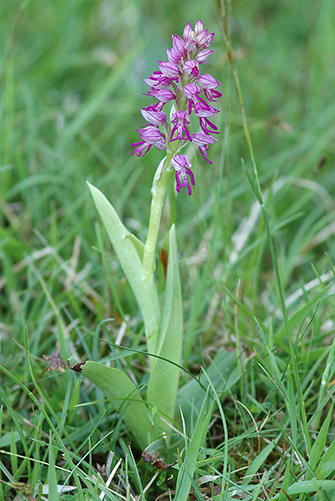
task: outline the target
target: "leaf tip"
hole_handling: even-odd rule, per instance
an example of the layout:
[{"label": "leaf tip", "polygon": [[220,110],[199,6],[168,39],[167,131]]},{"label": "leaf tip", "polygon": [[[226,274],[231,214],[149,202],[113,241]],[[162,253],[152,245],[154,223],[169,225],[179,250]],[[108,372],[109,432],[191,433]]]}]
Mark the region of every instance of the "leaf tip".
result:
[{"label": "leaf tip", "polygon": [[70,369],[76,372],[81,373],[82,370],[82,366],[85,365],[86,362],[78,362],[72,357],[71,357],[67,360],[67,364]]}]

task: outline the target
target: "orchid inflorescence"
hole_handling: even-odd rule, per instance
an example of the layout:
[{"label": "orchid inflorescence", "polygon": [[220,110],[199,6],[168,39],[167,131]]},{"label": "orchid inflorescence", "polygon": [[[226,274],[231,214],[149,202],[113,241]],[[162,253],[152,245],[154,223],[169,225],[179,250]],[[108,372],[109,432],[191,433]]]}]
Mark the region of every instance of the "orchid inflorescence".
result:
[{"label": "orchid inflorescence", "polygon": [[[105,394],[114,410],[124,422],[143,451],[150,442],[154,444],[171,434],[171,423],[176,424],[176,414],[182,407],[183,427],[187,434],[193,430],[207,429],[211,415],[207,408],[207,395],[204,391],[204,400],[191,397],[179,390],[180,373],[183,349],[183,306],[175,223],[171,226],[163,240],[160,256],[164,250],[164,291],[161,286],[161,281],[155,279],[158,244],[166,195],[171,179],[175,176],[177,193],[184,185],[191,196],[194,177],[188,156],[180,151],[186,144],[198,147],[205,160],[211,163],[207,158],[208,147],[216,141],[217,126],[209,120],[219,111],[211,103],[222,96],[216,89],[221,84],[209,74],[200,74],[199,67],[206,62],[212,52],[209,48],[215,34],[203,29],[203,23],[198,20],[193,32],[191,22],[185,26],[182,39],[177,34],[173,35],[173,47],[167,51],[168,62],[157,61],[160,67],[145,80],[150,89],[147,94],[157,100],[156,104],[150,104],[141,110],[147,123],[139,132],[142,141],[134,144],[133,154],[144,156],[153,146],[166,151],[166,155],[159,163],[153,176],[149,220],[146,238],[144,243],[128,230],[121,220],[113,206],[97,188],[89,184],[90,191],[126,278],[134,294],[143,317],[144,328],[148,357],[148,376],[145,399],[140,396],[141,386],[137,387],[124,371],[92,361],[80,362],[70,359],[69,366],[97,385]],[[182,469],[183,500],[188,498],[192,476],[185,477]],[[194,123],[199,120],[199,131],[192,133],[190,128],[192,114]],[[163,108],[168,104],[171,108],[168,120]],[[201,437],[196,430],[194,436]],[[196,424],[193,418],[198,414]]]},{"label": "orchid inflorescence", "polygon": [[[220,111],[207,102],[214,102],[223,95],[216,89],[221,83],[209,74],[200,74],[199,65],[204,64],[213,50],[208,49],[213,39],[214,34],[203,28],[203,23],[198,19],[193,32],[191,23],[187,24],[183,32],[184,40],[176,34],[172,35],[173,47],[167,50],[168,62],[158,61],[159,71],[155,71],[145,82],[151,89],[146,94],[159,100],[155,105],[150,104],[141,110],[142,115],[148,123],[144,128],[138,129],[141,138],[140,142],[131,145],[135,148],[132,154],[142,157],[154,146],[160,150],[165,150],[172,155],[171,164],[175,170],[176,190],[179,194],[181,187],[187,186],[189,196],[193,192],[190,183],[194,186],[194,176],[191,170],[192,165],[187,155],[178,153],[189,141],[199,147],[200,153],[207,162],[212,163],[207,157],[207,149],[218,140],[210,134],[218,134],[216,125],[208,119]],[[199,120],[201,130],[191,134],[189,128],[192,110]],[[163,108],[170,100],[172,104],[169,122]],[[158,128],[162,126],[163,132]],[[204,97],[201,96],[203,90]]]}]

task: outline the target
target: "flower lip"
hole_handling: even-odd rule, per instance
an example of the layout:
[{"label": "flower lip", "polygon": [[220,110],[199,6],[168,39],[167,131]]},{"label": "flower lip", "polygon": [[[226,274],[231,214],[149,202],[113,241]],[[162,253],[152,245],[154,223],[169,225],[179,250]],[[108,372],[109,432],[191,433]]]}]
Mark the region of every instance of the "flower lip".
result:
[{"label": "flower lip", "polygon": [[[187,187],[189,197],[192,193],[192,189],[190,183],[194,186],[195,184],[193,172],[190,169],[192,166],[187,156],[188,155],[183,155],[177,154],[172,157],[171,163],[174,168],[176,172],[175,176],[176,182],[176,190],[178,193],[183,186]],[[188,179],[189,176],[190,182]]]},{"label": "flower lip", "polygon": [[209,147],[210,144],[214,144],[217,140],[217,139],[203,132],[197,132],[193,134],[192,135],[192,141],[195,145],[199,147],[199,150],[204,159],[209,163],[212,164],[212,163],[207,157],[207,151]]},{"label": "flower lip", "polygon": [[[184,111],[180,110],[173,114],[171,122],[174,126],[171,131],[170,140],[171,142],[177,140],[183,140],[188,139],[186,140],[193,141],[186,125],[190,124],[189,115]],[[177,135],[174,139],[173,136],[177,130]],[[182,134],[185,133],[186,139]]]}]

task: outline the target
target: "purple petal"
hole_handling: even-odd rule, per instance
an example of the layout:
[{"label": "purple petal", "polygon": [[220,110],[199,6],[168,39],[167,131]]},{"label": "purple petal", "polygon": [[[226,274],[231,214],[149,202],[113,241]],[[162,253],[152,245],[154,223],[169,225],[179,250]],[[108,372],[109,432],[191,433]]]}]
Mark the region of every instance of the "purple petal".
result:
[{"label": "purple petal", "polygon": [[159,126],[166,122],[167,118],[165,113],[161,111],[157,111],[150,109],[153,107],[149,106],[150,107],[141,109],[141,113],[144,119],[148,122],[153,125]]},{"label": "purple petal", "polygon": [[199,64],[203,64],[208,61],[207,60],[210,54],[211,54],[215,51],[208,49],[206,49],[201,51],[197,54],[196,58],[199,63]]},{"label": "purple petal", "polygon": [[183,33],[183,37],[185,41],[187,41],[191,39],[192,35],[192,26],[190,21],[185,27]]},{"label": "purple petal", "polygon": [[180,57],[184,56],[186,53],[185,42],[176,34],[175,33],[172,37],[173,43],[173,49],[174,49],[176,53],[180,55]]},{"label": "purple petal", "polygon": [[[176,171],[175,180],[176,178],[176,190],[178,193],[183,186],[187,186],[189,197],[193,191],[191,187],[190,182],[194,186],[195,185],[194,176],[190,168],[192,165],[186,155],[174,155],[171,160],[172,165]],[[189,175],[190,183],[187,177]]]},{"label": "purple petal", "polygon": [[155,97],[160,101],[164,103],[165,103],[175,98],[175,96],[171,90],[169,89],[162,89],[158,90],[154,90],[148,91],[148,95]]},{"label": "purple petal", "polygon": [[219,86],[220,84],[221,83],[212,76],[213,75],[207,74],[201,74],[197,80],[198,85],[203,88],[206,89],[213,89]]},{"label": "purple petal", "polygon": [[154,144],[162,140],[163,136],[164,137],[162,133],[159,129],[152,125],[150,125],[146,127],[141,129],[138,129],[138,131],[142,140],[143,140],[149,144]]},{"label": "purple petal", "polygon": [[194,32],[198,35],[204,30],[202,21],[200,19],[196,22],[195,27]]},{"label": "purple petal", "polygon": [[169,62],[177,65],[180,61],[181,57],[177,52],[176,50],[172,48],[173,49],[167,49],[167,54]]},{"label": "purple petal", "polygon": [[177,64],[170,62],[158,61],[158,64],[160,69],[164,75],[170,78],[178,78],[179,76],[179,69],[177,65]]},{"label": "purple petal", "polygon": [[214,143],[219,140],[203,132],[197,132],[192,134],[192,142],[197,146],[201,146],[205,145],[214,144]]}]

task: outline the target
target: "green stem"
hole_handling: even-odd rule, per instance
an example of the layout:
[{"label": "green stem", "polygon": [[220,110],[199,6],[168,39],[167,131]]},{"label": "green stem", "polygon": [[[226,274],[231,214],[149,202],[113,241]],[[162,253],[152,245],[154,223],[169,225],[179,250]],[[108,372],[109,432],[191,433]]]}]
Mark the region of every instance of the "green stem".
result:
[{"label": "green stem", "polygon": [[155,255],[158,236],[160,227],[161,217],[168,185],[173,172],[169,168],[171,159],[174,153],[167,153],[163,168],[160,165],[157,170],[154,178],[151,191],[152,195],[148,233],[144,250],[143,261],[144,279],[149,282],[153,279],[153,275],[155,270]]}]

